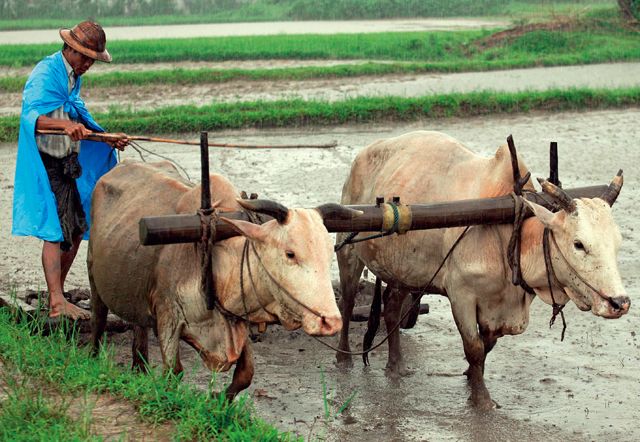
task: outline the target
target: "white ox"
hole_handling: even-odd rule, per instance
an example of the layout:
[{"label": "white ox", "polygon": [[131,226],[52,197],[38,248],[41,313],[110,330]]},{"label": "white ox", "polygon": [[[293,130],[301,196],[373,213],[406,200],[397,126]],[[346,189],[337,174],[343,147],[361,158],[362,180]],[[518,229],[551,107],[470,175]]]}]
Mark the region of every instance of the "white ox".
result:
[{"label": "white ox", "polygon": [[[529,204],[535,215],[524,222],[521,239],[521,267],[524,280],[545,303],[552,304],[543,255],[542,237],[544,228],[549,227],[557,245],[551,240],[551,259],[558,283],[553,289],[555,301],[563,305],[571,300],[582,310],[607,318],[619,318],[631,307],[615,262],[622,237],[611,215],[611,207],[621,187],[621,178],[600,198],[564,201],[566,209],[555,213],[533,203]],[[357,155],[343,189],[342,204],[371,204],[377,196],[384,194],[386,201],[397,195],[405,205],[503,196],[513,191],[513,176],[508,148],[503,145],[491,159],[477,156],[452,137],[436,132],[420,131],[373,143]],[[480,408],[494,407],[483,378],[485,358],[500,336],[521,334],[528,326],[530,302],[535,298],[511,283],[511,271],[507,263],[507,247],[512,231],[511,224],[471,227],[427,291],[448,296],[456,325],[461,335],[469,367],[466,372],[472,390],[471,401]],[[462,227],[424,231],[415,231],[354,244],[343,248],[338,254],[342,294],[342,312],[343,324],[340,342],[341,350],[349,351],[348,330],[359,278],[364,265],[389,285],[384,296],[386,330],[394,329],[400,317],[400,307],[408,293],[423,290],[461,232]],[[390,335],[387,372],[397,375],[406,372],[397,330]],[[351,356],[337,352],[338,364],[351,366]],[[526,167],[519,161],[522,176],[527,173]],[[533,191],[530,180],[524,188]],[[545,187],[557,190],[555,186],[545,183]]]},{"label": "white ox", "polygon": [[[229,398],[250,385],[253,375],[253,360],[247,330],[248,323],[280,323],[289,330],[302,327],[308,334],[331,335],[340,330],[342,324],[330,280],[330,264],[333,254],[332,241],[323,223],[320,209],[288,209],[276,203],[260,201],[239,201],[246,208],[266,212],[279,218],[259,225],[243,221],[225,220],[243,235],[216,242],[212,251],[214,282],[221,307],[209,311],[200,290],[200,256],[196,244],[178,244],[159,246],[141,246],[138,237],[138,222],[141,217],[182,213],[195,214],[200,204],[200,187],[186,184],[168,162],[152,164],[124,162],[100,179],[93,194],[91,237],[89,244],[88,266],[92,295],[92,341],[96,352],[103,334],[108,309],[137,326],[134,346],[134,366],[142,366],[147,356],[147,327],[153,327],[157,332],[165,368],[178,372],[182,370],[177,345],[181,338],[197,351],[210,370],[225,371],[237,362],[232,383],[226,391]],[[211,195],[223,211],[239,211],[243,209],[237,199],[239,194],[229,181],[218,175],[211,175]],[[250,243],[242,266],[242,258],[245,241]],[[333,209],[353,212],[333,204]]]}]

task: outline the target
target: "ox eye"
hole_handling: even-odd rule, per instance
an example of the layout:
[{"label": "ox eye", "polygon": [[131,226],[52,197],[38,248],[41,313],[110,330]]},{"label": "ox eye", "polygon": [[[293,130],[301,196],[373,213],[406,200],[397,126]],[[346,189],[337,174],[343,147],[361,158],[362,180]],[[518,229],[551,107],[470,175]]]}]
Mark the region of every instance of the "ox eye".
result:
[{"label": "ox eye", "polygon": [[586,250],[583,243],[581,241],[577,240],[575,241],[574,242],[574,248],[577,250],[584,252],[586,252]]},{"label": "ox eye", "polygon": [[295,253],[292,251],[289,250],[285,252],[287,258],[290,259],[295,259]]}]

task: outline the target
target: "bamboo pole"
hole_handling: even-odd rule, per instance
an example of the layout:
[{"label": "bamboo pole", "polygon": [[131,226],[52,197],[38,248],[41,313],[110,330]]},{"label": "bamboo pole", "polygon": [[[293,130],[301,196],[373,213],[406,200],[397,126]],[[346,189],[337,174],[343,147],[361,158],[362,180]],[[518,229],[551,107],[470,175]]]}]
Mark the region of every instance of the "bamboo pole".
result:
[{"label": "bamboo pole", "polygon": [[[515,207],[513,198],[508,195],[494,198],[475,199],[409,206],[411,213],[411,224],[409,230],[419,230],[466,226],[471,225],[504,224],[513,222]],[[154,245],[196,242],[201,236],[200,218],[196,215],[177,215],[151,216],[142,218],[139,223],[139,237],[142,245]],[[328,232],[380,232],[383,225],[383,207],[374,205],[350,205],[346,207],[363,211],[362,215],[349,220],[331,219],[323,219]],[[573,198],[592,198],[599,197],[609,188],[606,184],[565,190]],[[229,224],[219,221],[216,225],[216,242],[239,234]],[[551,209],[544,193],[525,194],[527,199]],[[233,219],[249,220],[245,212],[228,212],[219,215]],[[526,216],[531,216],[530,210]]]},{"label": "bamboo pole", "polygon": [[[105,133],[91,132],[87,138],[92,141],[115,141],[123,139],[134,141],[153,142],[187,145],[200,146],[200,141],[195,141],[155,137],[132,135],[123,136],[115,133]],[[337,146],[337,142],[333,142],[324,144],[295,144],[273,145],[255,145],[227,143],[208,143],[208,147],[247,149],[283,149],[306,148],[333,148]],[[36,130],[37,134],[44,135],[55,135],[66,136],[66,133],[62,130]]]}]

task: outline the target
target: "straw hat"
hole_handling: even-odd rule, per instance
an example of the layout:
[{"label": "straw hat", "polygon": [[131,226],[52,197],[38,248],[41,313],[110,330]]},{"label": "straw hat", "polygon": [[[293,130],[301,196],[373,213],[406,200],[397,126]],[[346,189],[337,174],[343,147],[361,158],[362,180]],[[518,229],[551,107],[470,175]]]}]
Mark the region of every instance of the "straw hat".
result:
[{"label": "straw hat", "polygon": [[108,63],[113,59],[106,49],[106,36],[102,27],[98,24],[91,21],[85,21],[80,23],[71,29],[60,29],[59,33],[63,41],[73,49],[93,59]]}]

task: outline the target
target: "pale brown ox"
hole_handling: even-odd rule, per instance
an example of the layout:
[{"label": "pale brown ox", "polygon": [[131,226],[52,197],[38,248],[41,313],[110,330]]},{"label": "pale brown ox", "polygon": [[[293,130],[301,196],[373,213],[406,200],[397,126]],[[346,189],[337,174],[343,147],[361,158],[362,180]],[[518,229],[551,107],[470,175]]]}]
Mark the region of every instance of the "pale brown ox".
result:
[{"label": "pale brown ox", "polygon": [[[390,200],[392,196],[400,196],[402,204],[415,204],[503,196],[513,191],[513,176],[507,146],[500,147],[492,158],[483,158],[474,154],[453,138],[441,133],[422,131],[375,142],[357,155],[343,189],[342,204],[371,204],[379,194]],[[630,305],[618,271],[616,259],[622,238],[611,214],[610,206],[617,195],[607,195],[610,204],[599,198],[569,201],[576,210],[553,213],[536,204],[529,204],[536,216],[525,220],[522,231],[522,271],[524,279],[544,302],[552,304],[543,257],[542,238],[544,226],[550,227],[559,248],[551,247],[551,257],[559,285],[552,287],[556,302],[563,304],[571,300],[581,309],[606,318],[616,318],[626,313]],[[448,296],[456,324],[463,340],[464,350],[469,366],[467,373],[472,392],[471,397],[474,404],[483,408],[495,406],[483,380],[485,358],[500,336],[522,333],[528,325],[530,304],[534,297],[511,283],[511,271],[506,260],[508,243],[513,230],[511,225],[473,226],[461,241],[427,291]],[[338,255],[343,302],[342,311],[343,325],[340,342],[341,350],[349,350],[348,329],[359,278],[365,265],[387,284],[384,319],[388,330],[394,328],[399,319],[400,306],[409,291],[422,291],[463,229],[450,228],[426,231],[415,231],[359,243],[343,248]],[[399,345],[399,334],[396,330],[390,337],[387,369],[390,374],[403,374],[406,370]],[[351,366],[351,356],[337,353],[338,363]],[[527,172],[526,166],[519,161],[522,176]],[[596,294],[580,278],[598,289]],[[530,180],[525,187],[533,191]],[[567,261],[576,271],[570,270]]]},{"label": "pale brown ox", "polygon": [[[330,264],[333,254],[332,241],[317,209],[284,209],[282,222],[271,220],[262,225],[241,221],[226,220],[243,235],[216,242],[212,252],[215,287],[222,309],[207,310],[205,300],[200,291],[201,270],[199,253],[195,244],[178,244],[159,246],[141,246],[138,237],[138,223],[141,217],[184,213],[195,214],[200,205],[200,186],[193,186],[183,181],[169,162],[152,164],[124,162],[100,179],[93,194],[91,235],[89,243],[88,265],[92,296],[92,342],[97,351],[103,333],[108,309],[138,327],[134,349],[134,365],[143,364],[146,359],[147,327],[153,327],[157,332],[165,370],[182,371],[177,344],[181,338],[197,351],[210,370],[224,371],[237,364],[227,396],[231,398],[250,385],[254,373],[251,346],[248,338],[248,323],[280,323],[290,331],[301,327],[311,335],[332,335],[341,329],[341,321],[330,279]],[[239,211],[238,192],[223,176],[211,175],[212,198],[224,210]],[[241,258],[245,240],[251,244],[243,270],[244,297],[240,287]]]}]

